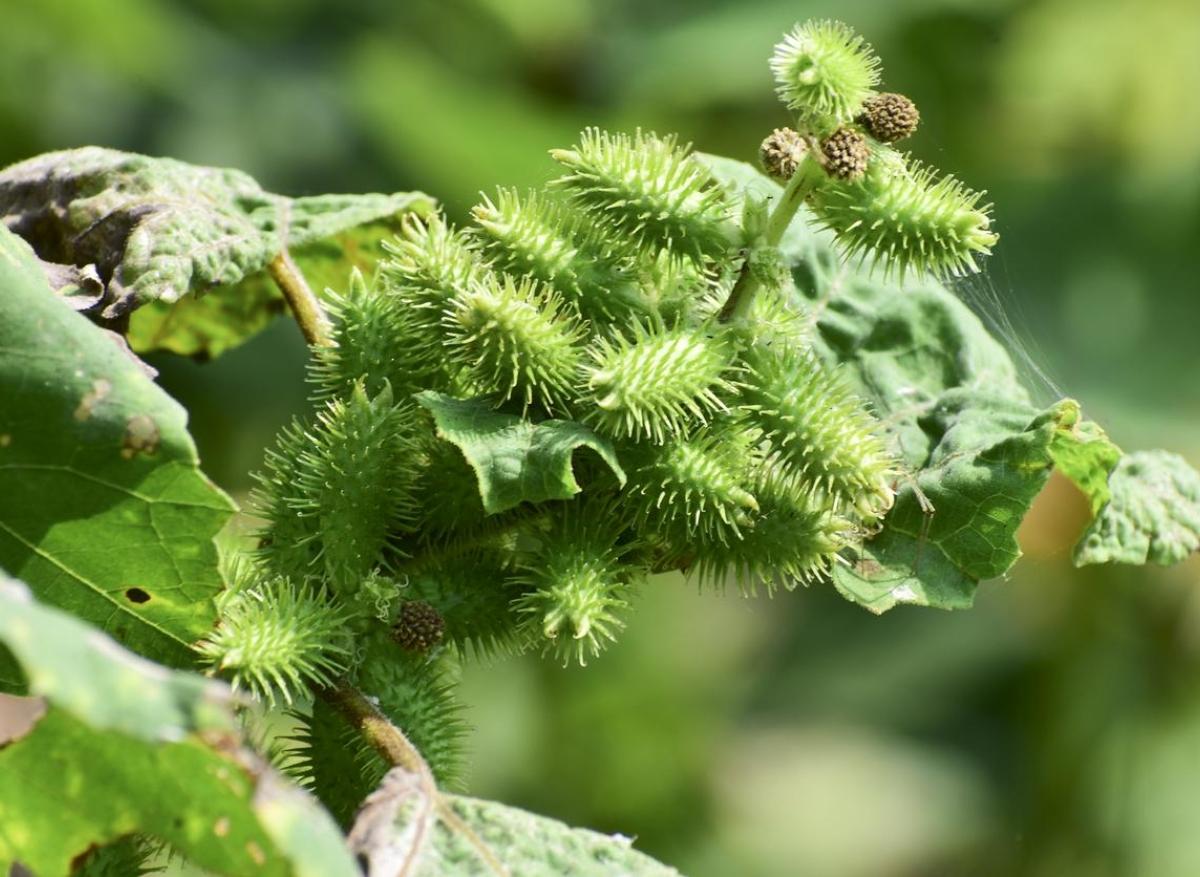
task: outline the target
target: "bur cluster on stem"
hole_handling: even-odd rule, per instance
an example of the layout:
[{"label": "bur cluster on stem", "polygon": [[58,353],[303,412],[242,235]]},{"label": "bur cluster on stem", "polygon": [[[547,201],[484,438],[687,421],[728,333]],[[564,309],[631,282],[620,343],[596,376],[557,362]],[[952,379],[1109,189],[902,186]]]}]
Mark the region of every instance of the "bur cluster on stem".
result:
[{"label": "bur cluster on stem", "polygon": [[[770,593],[825,578],[846,546],[872,532],[891,508],[899,469],[882,424],[809,345],[810,322],[777,248],[802,203],[855,255],[897,272],[969,270],[995,240],[977,194],[908,160],[889,145],[916,126],[916,107],[897,95],[879,94],[880,64],[867,44],[842,24],[800,24],[779,45],[770,64],[796,125],[770,134],[760,156],[783,190],[766,202],[742,201],[714,177],[706,163],[671,136],[586,130],[574,147],[551,150],[561,174],[540,191],[496,190],[474,206],[471,225],[458,229],[437,213],[409,218],[372,279],[356,274],[344,292],[328,294],[329,334],[313,345],[310,374],[315,410],[283,430],[259,477],[255,510],[264,521],[257,550],[203,650],[213,666],[270,701],[301,702],[307,688],[356,685],[420,748],[442,782],[456,775],[461,724],[452,684],[463,658],[529,650],[582,665],[618,639],[648,575],[676,569],[707,585]],[[489,515],[478,473],[413,396],[433,392],[530,424],[569,421],[610,448],[622,472],[576,463],[580,492],[573,500],[526,501]],[[321,797],[343,818],[384,766],[373,749],[352,743],[342,717],[318,697],[300,732],[308,773]]]}]

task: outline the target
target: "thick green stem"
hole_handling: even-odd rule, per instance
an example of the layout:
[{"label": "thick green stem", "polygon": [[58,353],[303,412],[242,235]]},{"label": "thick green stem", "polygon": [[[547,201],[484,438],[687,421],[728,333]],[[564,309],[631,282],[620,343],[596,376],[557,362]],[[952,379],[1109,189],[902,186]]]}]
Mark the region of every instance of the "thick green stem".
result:
[{"label": "thick green stem", "polygon": [[[806,157],[799,164],[769,216],[763,237],[764,242],[769,246],[778,246],[800,206],[821,181],[824,172],[814,159]],[[720,323],[743,318],[749,311],[755,294],[761,286],[748,257],[718,317]]]}]

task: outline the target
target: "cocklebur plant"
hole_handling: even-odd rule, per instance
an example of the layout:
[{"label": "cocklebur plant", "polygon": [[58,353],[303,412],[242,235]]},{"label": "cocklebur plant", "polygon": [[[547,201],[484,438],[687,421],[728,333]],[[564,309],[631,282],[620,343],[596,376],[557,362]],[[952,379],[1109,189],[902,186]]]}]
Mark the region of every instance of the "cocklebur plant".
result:
[{"label": "cocklebur plant", "polygon": [[[876,613],[901,603],[964,608],[980,580],[1003,575],[1018,557],[1015,528],[1054,468],[1086,494],[1096,520],[1076,551],[1079,562],[1175,562],[1200,546],[1200,476],[1168,454],[1123,455],[1069,398],[1043,410],[1032,403],[1005,351],[937,279],[974,270],[996,241],[981,195],[896,151],[921,121],[912,100],[880,88],[883,69],[865,41],[837,22],[799,24],[778,46],[770,65],[791,119],[761,140],[762,174],[745,163],[692,153],[671,136],[586,130],[574,146],[550,151],[560,175],[540,190],[494,189],[458,228],[420,194],[286,198],[263,192],[245,175],[92,148],[42,157],[0,172],[0,213],[40,249],[0,227],[0,378],[0,557],[43,599],[90,621],[160,666],[137,661],[86,626],[0,579],[0,691],[41,694],[53,707],[42,727],[0,748],[0,867],[14,858],[44,874],[128,866],[149,834],[217,873],[357,874],[327,813],[351,829],[347,841],[375,873],[396,874],[395,855],[429,873],[536,873],[570,846],[578,873],[663,873],[625,845],[445,792],[462,774],[463,715],[454,690],[465,662],[529,652],[565,665],[586,665],[618,643],[650,575],[677,571],[703,588],[770,594],[824,582]],[[311,411],[283,428],[256,478],[253,545],[229,549],[223,573],[214,539],[234,507],[200,472],[183,413],[129,354],[71,308],[117,330],[131,311],[130,340],[209,354],[234,341],[212,328],[261,293],[262,274],[274,280],[310,344]],[[46,799],[65,756],[74,789],[124,778],[129,800],[77,809],[58,851],[41,842]],[[319,300],[305,283],[345,233],[346,283]],[[96,224],[131,229],[123,251],[92,253]],[[325,810],[279,779],[257,750],[317,794]],[[44,351],[48,338],[79,351],[69,372]],[[177,298],[215,284],[198,315]],[[63,667],[76,657],[94,692]],[[199,668],[230,686],[166,667]],[[158,776],[179,779],[166,803]]]},{"label": "cocklebur plant", "polygon": [[[903,97],[876,94],[880,65],[867,44],[838,23],[801,24],[781,42],[770,65],[797,127],[775,130],[762,146],[767,170],[787,185],[777,204],[740,202],[672,136],[585,130],[574,147],[550,151],[563,173],[540,191],[497,190],[472,209],[472,225],[457,229],[438,213],[409,219],[371,282],[356,273],[344,293],[329,293],[332,332],[313,352],[314,415],[285,429],[261,476],[257,508],[265,523],[255,563],[281,595],[305,594],[304,612],[289,606],[290,639],[280,639],[275,670],[251,662],[239,632],[249,631],[243,599],[203,647],[218,667],[285,700],[300,699],[299,683],[322,685],[331,665],[372,695],[417,744],[443,782],[454,773],[459,720],[448,680],[468,653],[529,650],[582,666],[617,640],[648,574],[674,569],[707,584],[770,592],[825,578],[844,549],[874,532],[891,506],[903,468],[870,407],[809,348],[807,318],[775,247],[802,202],[807,204],[853,256],[866,256],[899,273],[965,270],[996,240],[974,194],[909,162],[887,144],[912,131],[917,111]],[[503,510],[480,507],[480,461],[439,422],[438,406],[448,399],[505,416],[534,432],[564,422],[614,448],[610,465],[587,468],[576,498],[521,502]],[[304,739],[317,790],[344,819],[382,774],[382,762],[360,745],[359,776],[320,766],[350,739],[327,708],[319,706]],[[356,646],[349,654],[319,641],[333,630]],[[308,597],[323,593],[329,602],[319,612]],[[312,656],[295,650],[312,641]]]}]

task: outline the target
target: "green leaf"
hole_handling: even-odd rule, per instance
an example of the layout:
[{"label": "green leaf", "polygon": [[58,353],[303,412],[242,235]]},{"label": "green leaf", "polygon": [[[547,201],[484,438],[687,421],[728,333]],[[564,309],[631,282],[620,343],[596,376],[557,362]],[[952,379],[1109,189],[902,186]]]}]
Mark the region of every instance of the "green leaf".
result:
[{"label": "green leaf", "polygon": [[130,653],[72,616],[36,603],[23,586],[0,575],[0,642],[11,650],[23,669],[32,693],[46,699],[49,707],[28,732],[0,748],[0,867],[19,861],[41,877],[69,874],[74,858],[93,847],[135,832],[165,840],[197,866],[231,877],[251,874],[347,877],[358,874],[330,817],[306,793],[282,780],[262,759],[242,746],[233,711],[233,695],[224,684],[160,667]]},{"label": "green leaf", "polygon": [[461,400],[432,391],[416,394],[417,401],[433,415],[439,437],[456,445],[475,471],[484,508],[488,514],[502,512],[524,502],[570,499],[581,490],[573,471],[573,453],[580,448],[589,448],[599,455],[623,485],[625,476],[611,444],[582,424],[560,420],[547,420],[536,423],[517,416],[493,410],[485,399]]},{"label": "green leaf", "polygon": [[43,154],[0,171],[0,216],[48,262],[95,267],[105,287],[85,311],[104,325],[121,328],[133,310],[151,305],[133,318],[129,334],[136,350],[163,348],[189,354],[216,355],[248,338],[282,308],[282,301],[263,273],[269,262],[284,249],[291,249],[314,283],[330,281],[330,267],[337,265],[336,283],[342,283],[352,267],[378,255],[378,240],[393,228],[398,215],[411,209],[430,210],[433,202],[419,193],[331,195],[294,199],[266,192],[249,176],[238,171],[205,167],[95,147]]},{"label": "green leaf", "polygon": [[970,391],[950,390],[919,418],[933,447],[911,483],[903,485],[883,530],[834,571],[834,584],[845,597],[877,613],[905,603],[950,609],[970,607],[978,581],[1003,575],[1020,557],[1015,531],[1048,477],[1054,463],[1049,449],[1063,427],[1064,409],[1074,403],[1061,403],[1030,420],[1028,410],[1020,404]]},{"label": "green leaf", "polygon": [[1110,500],[1109,478],[1122,457],[1121,450],[1109,440],[1103,429],[1093,421],[1082,421],[1078,404],[1068,400],[1074,407],[1064,412],[1064,428],[1056,433],[1050,449],[1056,467],[1080,489],[1088,499],[1093,518]]},{"label": "green leaf", "polygon": [[1200,548],[1200,474],[1177,455],[1162,451],[1133,452],[1121,459],[1108,483],[1112,498],[1095,519],[1076,548],[1074,560],[1077,565],[1112,562],[1142,565],[1149,561],[1164,565],[1180,562]]},{"label": "green leaf", "polygon": [[360,813],[350,836],[351,847],[368,861],[368,877],[489,877],[498,873],[535,877],[610,877],[679,877],[679,872],[633,849],[631,838],[569,827],[561,822],[498,803],[461,796],[441,795],[435,804],[415,776],[396,768],[385,777],[380,789],[371,795]]},{"label": "green leaf", "polygon": [[96,327],[51,294],[34,253],[20,238],[0,227],[0,477],[0,565],[28,582],[41,600],[70,611],[108,631],[131,648],[162,663],[184,667],[192,662],[190,647],[217,619],[212,599],[222,587],[213,538],[232,513],[232,502],[199,471],[195,447],[186,429],[186,412],[155,385],[118,337]]},{"label": "green leaf", "polygon": [[693,157],[708,169],[726,190],[732,194],[751,197],[759,200],[778,198],[783,190],[779,184],[748,163],[722,156],[701,152],[694,152]]},{"label": "green leaf", "polygon": [[[899,481],[897,499],[879,534],[849,552],[833,573],[834,584],[845,597],[880,613],[902,602],[950,609],[970,606],[979,580],[1003,575],[1021,555],[1015,537],[1021,521],[1056,464],[1083,490],[1096,509],[1105,500],[1108,475],[1121,453],[1094,423],[1082,422],[1078,404],[1069,398],[1042,412],[1032,403],[1005,348],[990,335],[977,317],[948,290],[931,280],[896,286],[839,260],[827,234],[812,231],[802,210],[781,247],[802,300],[815,316],[814,347],[826,362],[838,365],[880,417],[907,472]],[[749,187],[777,198],[779,189],[746,164],[708,158],[711,170],[736,191]]]}]

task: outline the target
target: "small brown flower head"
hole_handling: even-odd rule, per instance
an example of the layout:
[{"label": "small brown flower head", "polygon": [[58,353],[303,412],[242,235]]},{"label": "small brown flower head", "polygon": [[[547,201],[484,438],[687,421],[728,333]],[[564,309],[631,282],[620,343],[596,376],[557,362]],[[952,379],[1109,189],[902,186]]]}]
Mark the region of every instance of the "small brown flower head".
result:
[{"label": "small brown flower head", "polygon": [[852,181],[861,178],[865,172],[870,158],[870,148],[863,134],[851,127],[840,127],[821,144],[826,170],[830,176],[843,180]]},{"label": "small brown flower head", "polygon": [[920,115],[916,105],[906,96],[896,93],[881,93],[867,100],[863,105],[863,110],[858,120],[871,134],[877,140],[887,143],[895,142],[911,136],[918,127]]},{"label": "small brown flower head", "polygon": [[795,131],[789,128],[777,128],[763,141],[760,148],[760,157],[763,168],[771,177],[782,182],[789,180],[796,171],[806,151],[804,139]]},{"label": "small brown flower head", "polygon": [[445,633],[445,623],[443,618],[430,603],[420,600],[410,600],[401,604],[398,617],[392,628],[392,638],[404,649],[415,652],[427,652],[441,643]]}]

